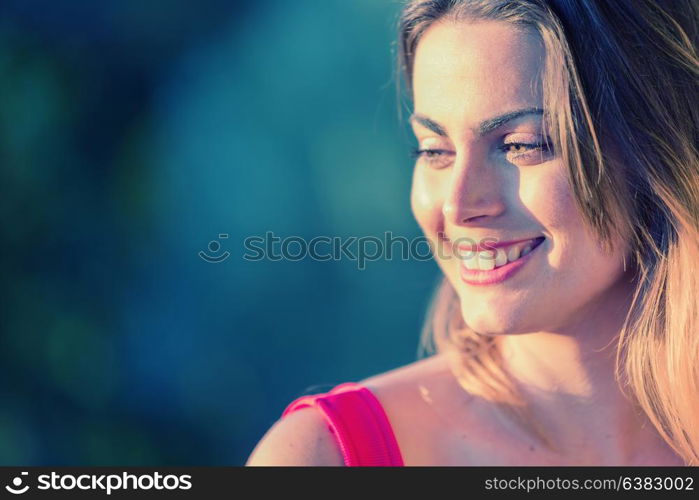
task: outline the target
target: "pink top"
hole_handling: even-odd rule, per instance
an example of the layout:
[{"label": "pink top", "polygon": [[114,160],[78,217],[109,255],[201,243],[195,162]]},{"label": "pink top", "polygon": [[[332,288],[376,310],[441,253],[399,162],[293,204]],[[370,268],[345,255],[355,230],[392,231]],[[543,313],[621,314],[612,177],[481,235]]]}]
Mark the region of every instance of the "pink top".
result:
[{"label": "pink top", "polygon": [[385,412],[379,401],[369,389],[357,383],[348,382],[336,386],[328,392],[302,396],[290,403],[283,412],[282,417],[298,409],[309,406],[316,406],[324,416],[331,431],[335,436],[341,450],[346,466],[404,466],[399,448],[389,421]]}]

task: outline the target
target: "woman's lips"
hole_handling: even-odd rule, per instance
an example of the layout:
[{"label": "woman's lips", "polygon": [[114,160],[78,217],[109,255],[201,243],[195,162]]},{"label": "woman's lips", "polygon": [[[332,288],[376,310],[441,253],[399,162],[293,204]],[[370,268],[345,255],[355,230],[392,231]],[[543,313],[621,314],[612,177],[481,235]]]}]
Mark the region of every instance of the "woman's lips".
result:
[{"label": "woman's lips", "polygon": [[466,268],[464,262],[460,262],[459,268],[462,281],[471,285],[488,285],[500,283],[511,277],[532,259],[532,255],[537,254],[538,249],[546,238],[541,237],[537,241],[529,253],[513,261],[491,270],[470,269]]}]

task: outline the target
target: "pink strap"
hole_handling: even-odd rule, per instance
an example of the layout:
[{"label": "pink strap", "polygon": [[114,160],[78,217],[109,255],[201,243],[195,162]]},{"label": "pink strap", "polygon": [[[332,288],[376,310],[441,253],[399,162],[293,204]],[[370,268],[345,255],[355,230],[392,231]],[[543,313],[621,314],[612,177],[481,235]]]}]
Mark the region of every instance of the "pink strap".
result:
[{"label": "pink strap", "polygon": [[348,382],[336,386],[327,393],[302,396],[290,403],[283,412],[282,417],[298,409],[309,406],[317,406],[324,415],[331,430],[335,435],[342,452],[346,466],[404,466],[399,448],[386,413],[378,400],[371,391],[358,383]]}]

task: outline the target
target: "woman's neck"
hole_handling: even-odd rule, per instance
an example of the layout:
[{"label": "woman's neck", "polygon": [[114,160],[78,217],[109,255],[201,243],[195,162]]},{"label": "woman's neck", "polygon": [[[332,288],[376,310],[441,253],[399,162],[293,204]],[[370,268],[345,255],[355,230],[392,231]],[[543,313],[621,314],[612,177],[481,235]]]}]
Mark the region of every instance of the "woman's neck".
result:
[{"label": "woman's neck", "polygon": [[566,460],[581,463],[615,465],[641,463],[645,460],[658,460],[658,453],[671,461],[676,456],[662,440],[641,409],[628,397],[624,395],[615,376],[615,360],[619,334],[626,314],[631,304],[631,292],[627,286],[614,288],[603,299],[581,311],[576,322],[552,331],[503,336],[498,339],[502,351],[504,366],[517,383],[532,415]]}]

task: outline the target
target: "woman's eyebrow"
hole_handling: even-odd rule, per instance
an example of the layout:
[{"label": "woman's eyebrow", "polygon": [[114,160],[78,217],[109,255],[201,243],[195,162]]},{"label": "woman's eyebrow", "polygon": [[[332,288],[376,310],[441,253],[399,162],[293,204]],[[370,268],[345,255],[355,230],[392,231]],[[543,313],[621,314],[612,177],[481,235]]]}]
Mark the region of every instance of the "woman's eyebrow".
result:
[{"label": "woman's eyebrow", "polygon": [[417,113],[413,113],[409,120],[411,124],[417,123],[426,128],[430,130],[440,136],[446,137],[447,135],[445,130],[442,126],[430,119],[423,115]]},{"label": "woman's eyebrow", "polygon": [[[483,136],[502,126],[506,123],[522,116],[532,114],[539,115],[543,115],[543,109],[535,107],[530,107],[513,111],[491,118],[480,123],[477,128],[479,136]],[[413,113],[410,118],[410,123],[417,123],[439,135],[446,137],[447,135],[444,127],[431,119],[418,113]]]},{"label": "woman's eyebrow", "polygon": [[533,114],[543,116],[543,109],[535,107],[529,107],[510,112],[504,114],[487,120],[481,123],[478,128],[479,135],[482,136],[500,127],[506,123],[522,116]]}]

